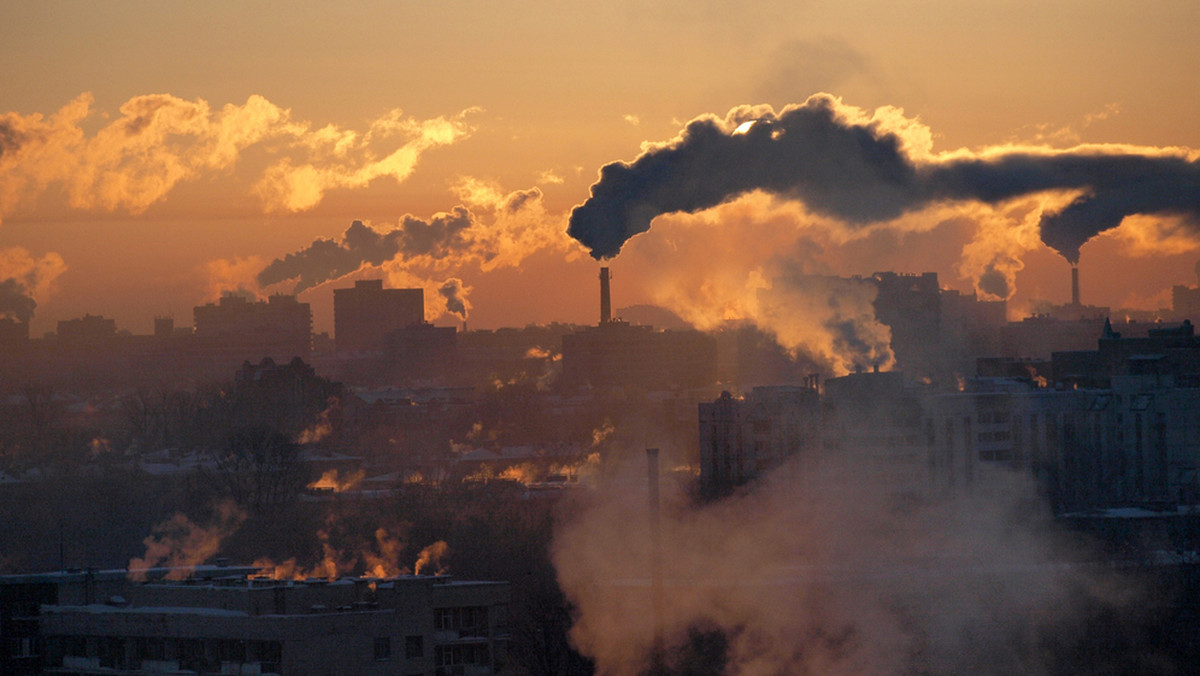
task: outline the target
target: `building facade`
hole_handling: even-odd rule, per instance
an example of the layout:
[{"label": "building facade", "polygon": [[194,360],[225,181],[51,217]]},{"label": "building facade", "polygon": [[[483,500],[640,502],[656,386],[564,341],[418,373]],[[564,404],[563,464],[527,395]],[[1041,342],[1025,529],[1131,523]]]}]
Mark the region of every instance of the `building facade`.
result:
[{"label": "building facade", "polygon": [[353,288],[334,289],[334,313],[336,349],[340,353],[350,354],[379,352],[384,349],[385,335],[424,322],[423,290],[419,288],[395,289],[384,289],[382,279],[357,280]]},{"label": "building facade", "polygon": [[8,673],[97,674],[256,674],[484,676],[498,672],[507,652],[509,590],[506,583],[457,581],[445,576],[403,576],[382,579],[348,578],[337,580],[278,580],[211,567],[186,580],[130,581],[125,571],[0,577],[0,589],[39,600],[35,637],[31,637],[23,668],[41,671],[4,671]]}]

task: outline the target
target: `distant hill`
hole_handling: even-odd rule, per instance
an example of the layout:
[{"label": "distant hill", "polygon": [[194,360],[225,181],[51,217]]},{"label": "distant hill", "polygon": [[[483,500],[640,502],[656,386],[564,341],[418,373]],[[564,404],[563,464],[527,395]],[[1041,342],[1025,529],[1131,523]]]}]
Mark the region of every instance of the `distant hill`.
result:
[{"label": "distant hill", "polygon": [[616,317],[631,324],[644,325],[649,325],[659,329],[685,330],[693,327],[670,310],[649,304],[639,304],[620,308],[616,312]]}]

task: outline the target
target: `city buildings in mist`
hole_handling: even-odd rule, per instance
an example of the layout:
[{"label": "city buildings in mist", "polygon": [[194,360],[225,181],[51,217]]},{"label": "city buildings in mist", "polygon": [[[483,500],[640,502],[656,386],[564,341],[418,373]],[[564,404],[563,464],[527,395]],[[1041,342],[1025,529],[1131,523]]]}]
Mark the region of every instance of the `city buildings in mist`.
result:
[{"label": "city buildings in mist", "polygon": [[[575,608],[561,638],[599,673],[635,673],[645,668],[655,632],[642,588],[648,550],[637,461],[644,446],[661,447],[665,473],[663,642],[673,669],[697,660],[739,674],[761,660],[784,672],[823,667],[849,673],[926,668],[933,673],[1039,671],[1090,642],[1076,628],[1116,612],[1121,627],[1186,627],[1192,592],[1185,588],[1158,620],[1140,614],[1150,601],[1135,583],[1094,564],[1121,553],[1140,562],[1195,544],[1186,534],[1200,497],[1195,478],[1200,342],[1189,323],[1194,287],[1176,289],[1176,308],[1153,317],[1113,321],[1110,310],[1083,304],[1087,291],[1020,321],[1008,321],[1006,303],[943,289],[934,273],[882,272],[855,278],[793,275],[786,295],[762,300],[779,308],[801,291],[868,304],[869,316],[797,311],[796,322],[815,322],[839,354],[788,349],[769,330],[742,322],[703,332],[677,324],[665,330],[631,320],[680,321],[660,310],[620,307],[621,287],[611,288],[594,326],[556,324],[481,331],[428,324],[421,289],[392,289],[375,279],[332,290],[336,335],[312,335],[310,308],[289,294],[258,300],[232,295],[196,308],[191,328],[157,317],[154,335],[133,336],[94,314],[63,322],[55,335],[32,339],[22,321],[4,320],[4,464],[5,480],[24,491],[63,476],[111,477],[117,469],[163,482],[197,477],[240,516],[203,525],[181,517],[153,537],[126,538],[126,561],[187,545],[168,534],[206,532],[218,543],[184,560],[203,563],[256,519],[442,494],[430,505],[497,490],[514,510],[559,503],[569,513],[540,552],[554,562],[551,586]],[[329,525],[308,534],[327,558],[294,566],[325,578],[370,578],[369,563],[394,556],[398,546],[382,529],[340,554]],[[4,551],[8,572],[43,570],[58,564],[124,566],[51,538],[24,551]],[[64,623],[47,655],[84,658]],[[1197,654],[1195,644],[1180,640],[1161,647],[1170,660]],[[1138,665],[1146,645],[1131,640],[1123,648]],[[1082,532],[1100,544],[1082,548],[1069,543]],[[1006,630],[964,644],[999,621]],[[1172,562],[1160,570],[1172,580],[1184,569]],[[596,292],[581,288],[580,302],[595,306]],[[511,605],[525,603],[518,584]]]}]

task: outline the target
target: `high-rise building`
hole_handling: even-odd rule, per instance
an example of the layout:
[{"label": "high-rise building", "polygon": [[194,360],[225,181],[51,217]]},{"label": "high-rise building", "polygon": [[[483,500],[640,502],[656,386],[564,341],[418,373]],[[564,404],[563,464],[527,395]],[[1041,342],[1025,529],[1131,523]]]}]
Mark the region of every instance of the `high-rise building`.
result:
[{"label": "high-rise building", "polygon": [[217,304],[211,303],[194,308],[195,337],[201,355],[235,367],[247,360],[255,362],[267,356],[278,362],[287,362],[296,357],[307,359],[311,352],[312,315],[309,303],[299,303],[295,296],[277,294],[264,301],[252,302],[241,296],[224,295]]},{"label": "high-rise building", "polygon": [[368,353],[381,351],[384,347],[384,336],[390,333],[424,321],[423,289],[417,288],[399,289],[384,289],[382,279],[356,281],[354,288],[334,289],[334,312],[336,349],[340,353]]}]

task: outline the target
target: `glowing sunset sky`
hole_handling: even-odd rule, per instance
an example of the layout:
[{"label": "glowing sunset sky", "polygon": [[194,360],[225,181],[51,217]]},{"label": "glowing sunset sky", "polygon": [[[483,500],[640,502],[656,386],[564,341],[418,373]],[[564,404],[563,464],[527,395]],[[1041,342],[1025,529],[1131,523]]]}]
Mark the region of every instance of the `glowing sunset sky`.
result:
[{"label": "glowing sunset sky", "polygon": [[[671,142],[690,120],[707,114],[723,120],[737,106],[768,106],[775,114],[825,91],[837,116],[902,138],[904,156],[928,167],[957,151],[972,160],[1031,146],[1043,154],[1077,148],[1194,163],[1200,143],[1200,46],[1194,38],[1200,7],[1195,1],[1041,2],[632,2],[615,2],[175,3],[3,3],[0,12],[0,281],[13,277],[38,301],[32,334],[53,330],[58,320],[100,313],[135,333],[149,333],[156,314],[190,325],[192,307],[237,287],[263,294],[295,289],[298,277],[259,275],[272,263],[327,237],[344,253],[353,221],[362,221],[403,255],[370,261],[356,276],[387,276],[392,285],[423,284],[432,316],[447,280],[462,280],[474,328],[552,321],[595,322],[595,260],[565,233],[571,208],[585,201],[601,167]],[[1034,298],[1065,302],[1069,293],[1068,262],[1037,240],[1037,216],[1062,209],[1077,193],[1025,195],[991,204],[931,201],[867,228],[851,228],[813,205],[751,191],[698,214],[662,214],[612,261],[616,306],[647,302],[669,306],[695,322],[743,315],[745,302],[782,266],[823,275],[937,271],[943,285],[970,292],[986,271],[1007,283],[1014,312]],[[1085,303],[1163,308],[1172,284],[1196,284],[1196,219],[1158,213],[1133,217],[1082,247],[1080,267]],[[317,330],[331,330],[331,288],[351,285],[353,262],[332,267],[300,297],[313,304]]]}]

